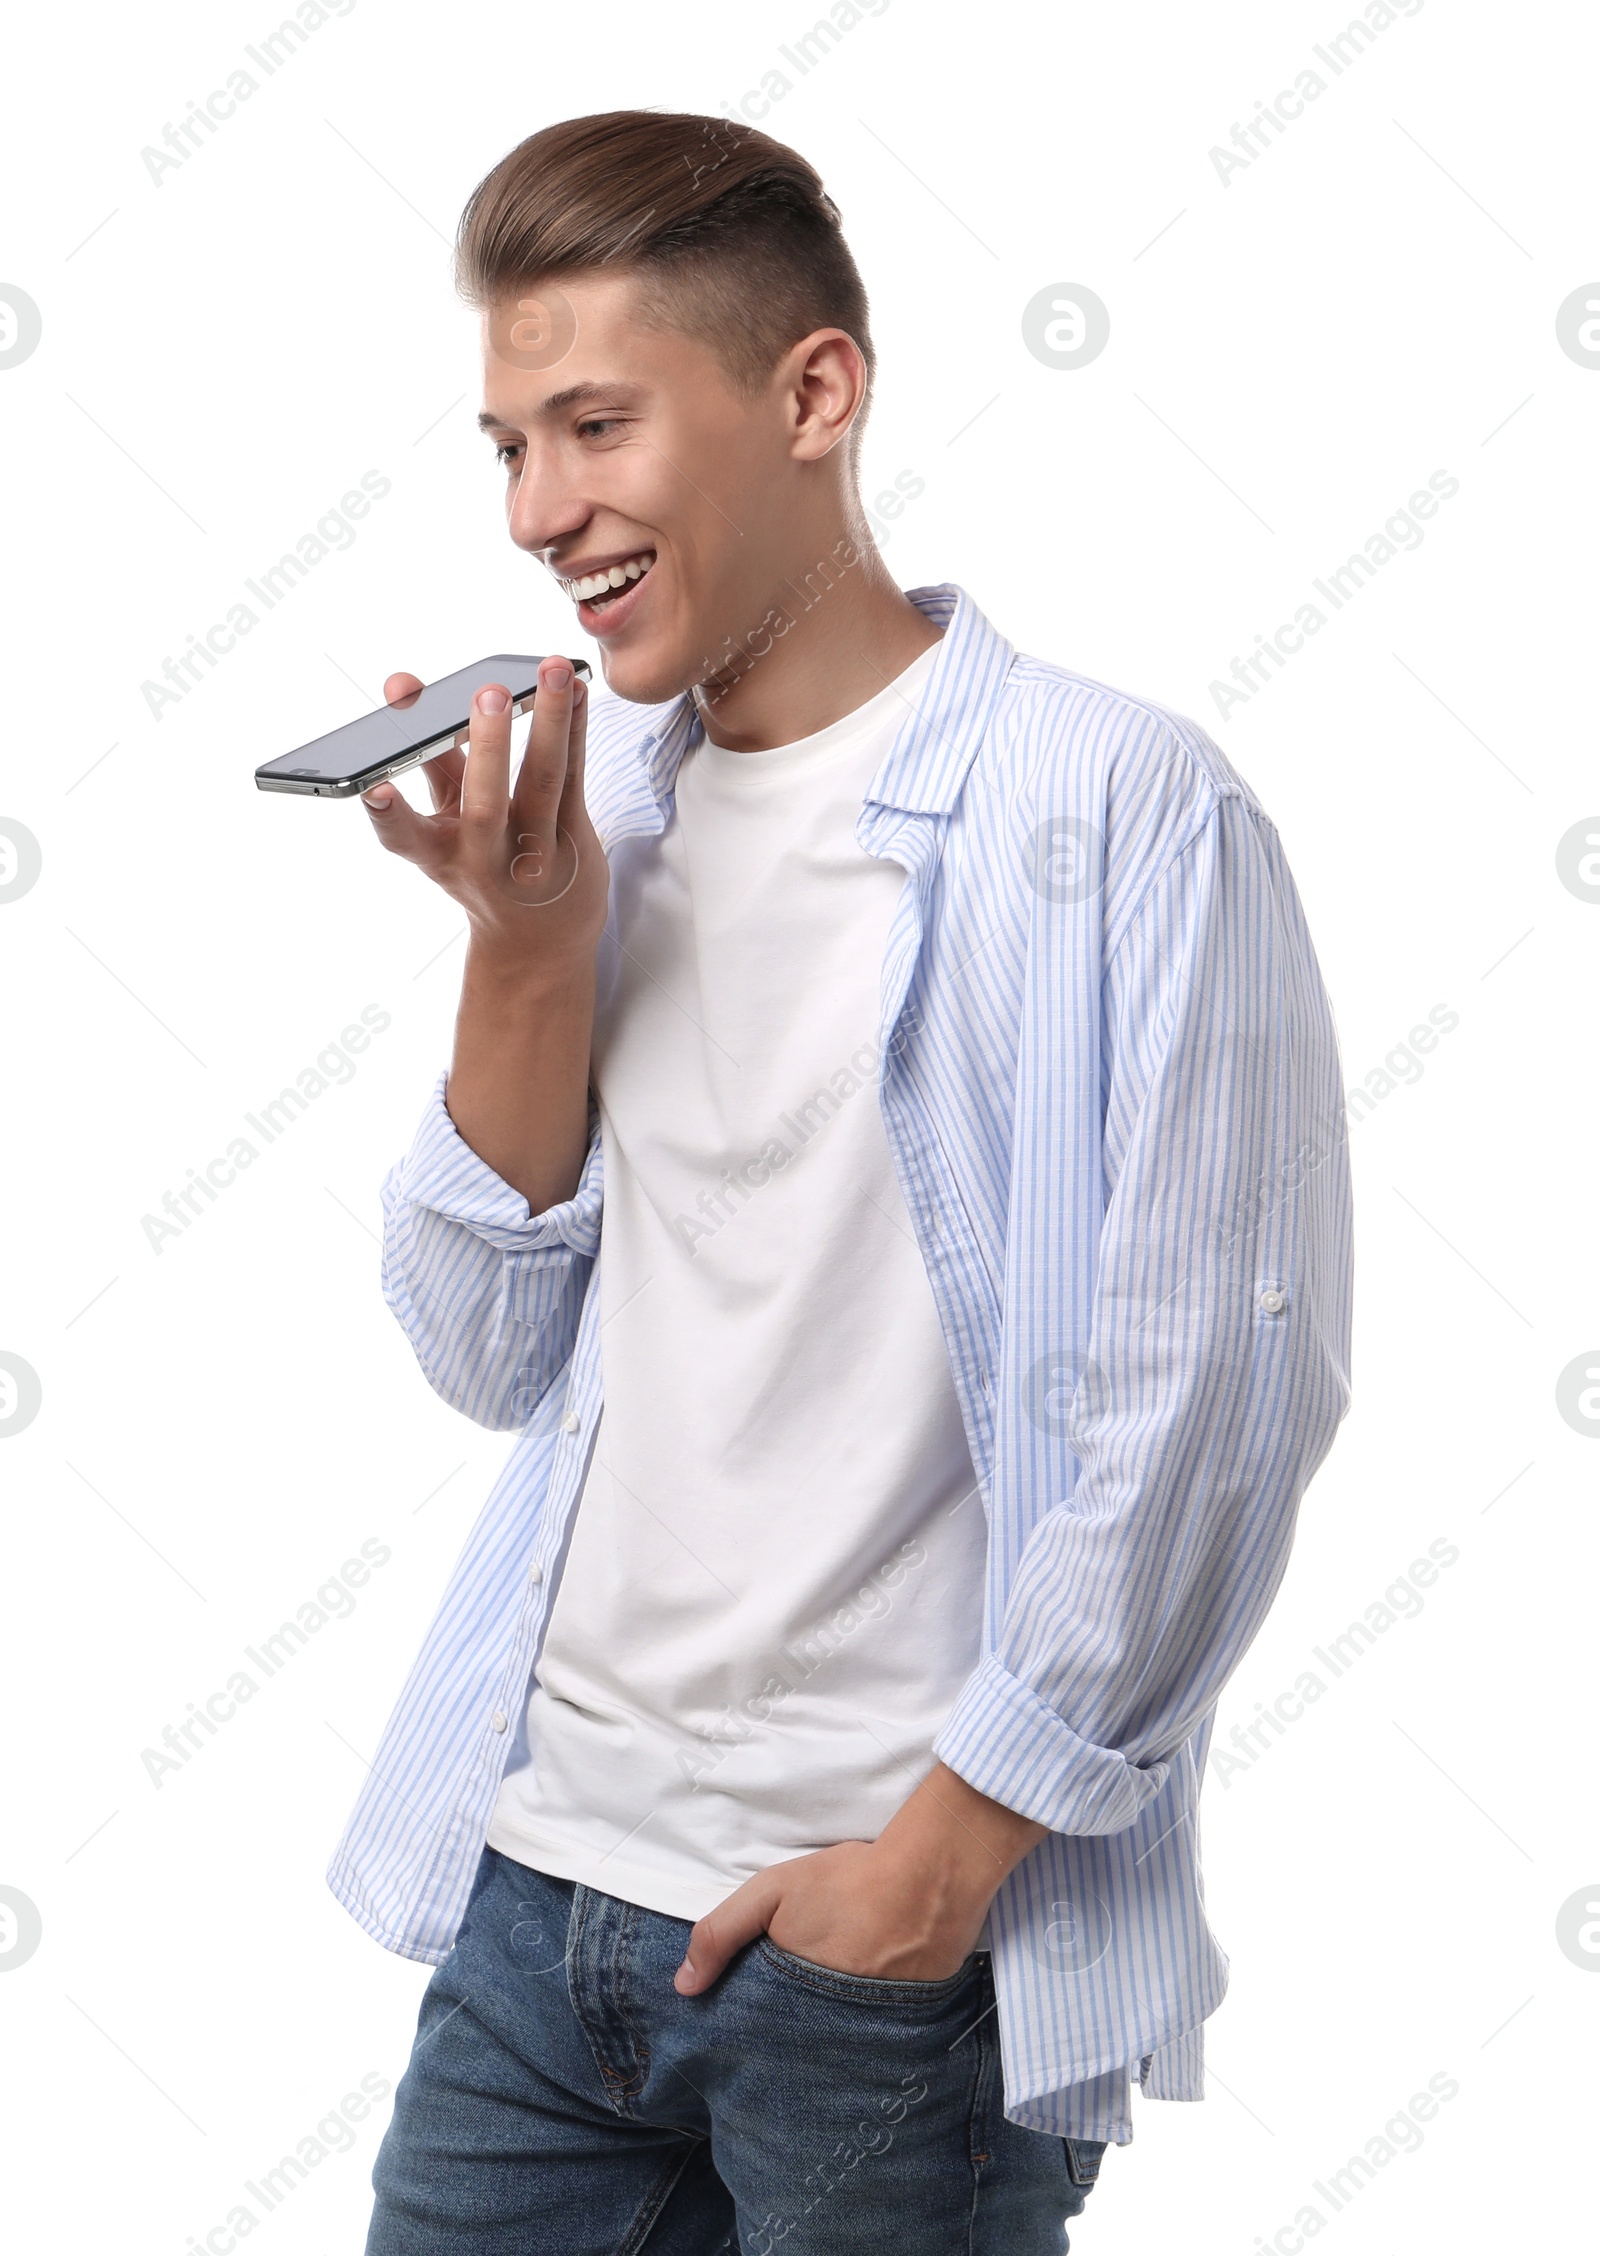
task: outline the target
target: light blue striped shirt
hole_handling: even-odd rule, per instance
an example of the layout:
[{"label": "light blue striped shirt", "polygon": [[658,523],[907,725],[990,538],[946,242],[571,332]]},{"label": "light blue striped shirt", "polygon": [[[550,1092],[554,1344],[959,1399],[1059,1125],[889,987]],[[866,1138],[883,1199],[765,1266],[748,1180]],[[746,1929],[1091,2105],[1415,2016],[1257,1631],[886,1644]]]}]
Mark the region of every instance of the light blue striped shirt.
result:
[{"label": "light blue striped shirt", "polygon": [[[1343,1091],[1331,1011],[1277,831],[1215,744],[1188,719],[1013,650],[961,589],[949,584],[908,592],[944,633],[931,674],[866,795],[856,837],[909,871],[883,960],[880,1099],[886,1131],[935,1297],[990,1529],[981,1658],[935,1743],[936,1754],[980,1790],[1052,1828],[1000,1889],[989,1914],[1007,2115],[1048,2134],[1128,2141],[1132,2078],[1150,2098],[1202,2098],[1203,2023],[1223,1996],[1228,1964],[1204,1916],[1195,1826],[1217,1698],[1260,1628],[1284,1572],[1300,1498],[1348,1405],[1351,1221]],[[385,1182],[384,1291],[436,1392],[479,1424],[519,1436],[471,1533],[327,1872],[335,1895],[386,1948],[438,1964],[458,1929],[554,1593],[601,1401],[597,1269],[604,1156],[598,1123],[575,1196],[538,1215],[460,1139],[444,1106],[442,1073],[414,1144]],[[672,815],[674,775],[700,725],[689,697],[661,707],[594,701],[586,793],[602,841],[657,835]]]}]

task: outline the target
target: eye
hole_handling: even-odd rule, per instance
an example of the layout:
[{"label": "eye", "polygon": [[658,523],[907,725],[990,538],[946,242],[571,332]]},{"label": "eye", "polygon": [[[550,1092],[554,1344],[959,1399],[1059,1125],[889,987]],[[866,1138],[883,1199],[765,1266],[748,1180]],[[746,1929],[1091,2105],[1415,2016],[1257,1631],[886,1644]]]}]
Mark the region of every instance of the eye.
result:
[{"label": "eye", "polygon": [[497,464],[508,469],[512,466],[512,458],[521,453],[521,446],[515,443],[495,445],[494,458]]},{"label": "eye", "polygon": [[624,427],[626,419],[618,417],[595,417],[581,420],[575,427],[578,434],[585,437],[591,434],[609,435]]}]

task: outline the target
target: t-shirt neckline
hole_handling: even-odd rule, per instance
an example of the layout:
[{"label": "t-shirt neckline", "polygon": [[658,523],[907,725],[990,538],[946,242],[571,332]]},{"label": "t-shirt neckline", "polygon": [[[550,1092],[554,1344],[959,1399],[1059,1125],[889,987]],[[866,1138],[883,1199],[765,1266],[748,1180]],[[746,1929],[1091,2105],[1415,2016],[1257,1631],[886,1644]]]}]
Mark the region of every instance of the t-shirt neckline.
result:
[{"label": "t-shirt neckline", "polygon": [[780,746],[745,752],[717,745],[703,731],[693,754],[717,778],[742,776],[754,779],[822,762],[839,753],[858,747],[891,720],[905,717],[907,695],[921,689],[942,644],[934,642],[869,700],[820,730]]}]

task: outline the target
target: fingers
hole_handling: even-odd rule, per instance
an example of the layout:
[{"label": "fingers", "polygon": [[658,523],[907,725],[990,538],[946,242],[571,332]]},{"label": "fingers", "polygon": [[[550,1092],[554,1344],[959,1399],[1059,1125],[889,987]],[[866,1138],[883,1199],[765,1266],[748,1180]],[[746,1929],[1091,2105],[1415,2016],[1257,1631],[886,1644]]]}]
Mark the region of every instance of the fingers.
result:
[{"label": "fingers", "polygon": [[428,785],[435,812],[458,811],[466,759],[464,750],[453,747],[422,763],[422,773]]},{"label": "fingers", "polygon": [[587,826],[587,811],[584,796],[584,784],[588,703],[587,686],[581,678],[575,677],[572,690],[573,702],[568,741],[566,773],[557,815],[557,825],[576,841]]},{"label": "fingers", "polygon": [[[569,660],[554,655],[541,662],[531,725],[513,796],[510,778],[511,696],[503,682],[484,685],[471,703],[466,751],[451,749],[423,763],[436,814],[458,815],[469,866],[499,855],[508,824],[527,850],[521,858],[535,876],[551,859],[561,827],[576,841],[586,821],[582,798],[585,696]],[[426,865],[436,857],[440,835],[431,821],[419,817],[392,783],[384,780],[362,796],[372,822],[386,848]],[[391,707],[404,707],[424,686],[416,676],[398,671],[385,681],[385,699]]]},{"label": "fingers", "polygon": [[535,833],[553,839],[567,777],[574,708],[576,676],[566,657],[552,654],[541,662],[531,724],[511,808],[512,828],[519,833]]},{"label": "fingers", "polygon": [[428,820],[419,816],[392,782],[381,782],[361,796],[375,831],[387,849],[426,866],[433,859]]},{"label": "fingers", "polygon": [[722,1973],[734,1954],[766,1931],[779,1900],[780,1890],[769,1871],[753,1876],[692,1928],[684,1960],[674,1977],[674,1988],[682,1995],[694,1995],[709,1987]]},{"label": "fingers", "polygon": [[[454,810],[458,802],[465,755],[461,750],[451,749],[422,764],[435,811]],[[384,684],[384,699],[390,707],[403,706],[415,700],[426,685],[415,675],[402,670],[389,675]],[[368,799],[369,808],[376,803]]]},{"label": "fingers", "polygon": [[504,832],[510,788],[511,697],[504,684],[492,683],[479,689],[469,715],[469,740],[461,787],[461,816],[464,826],[497,838]]}]

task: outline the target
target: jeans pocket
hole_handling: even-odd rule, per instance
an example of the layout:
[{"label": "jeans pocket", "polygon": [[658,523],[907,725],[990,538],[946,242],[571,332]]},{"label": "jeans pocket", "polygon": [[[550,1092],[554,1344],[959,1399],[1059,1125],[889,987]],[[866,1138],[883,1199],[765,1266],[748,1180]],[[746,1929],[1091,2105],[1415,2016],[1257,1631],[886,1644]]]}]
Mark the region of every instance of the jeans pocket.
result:
[{"label": "jeans pocket", "polygon": [[1069,2175],[1076,2186],[1087,2189],[1097,2182],[1107,2141],[1066,2137],[1063,2140]]},{"label": "jeans pocket", "polygon": [[974,1951],[952,1975],[928,1981],[856,1975],[809,1960],[783,1949],[763,1934],[758,1946],[763,1957],[781,1973],[817,1992],[870,2005],[937,2005],[955,1996],[975,1976],[984,1956]]}]

